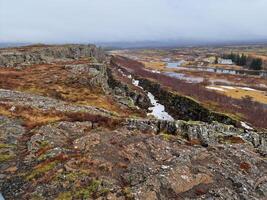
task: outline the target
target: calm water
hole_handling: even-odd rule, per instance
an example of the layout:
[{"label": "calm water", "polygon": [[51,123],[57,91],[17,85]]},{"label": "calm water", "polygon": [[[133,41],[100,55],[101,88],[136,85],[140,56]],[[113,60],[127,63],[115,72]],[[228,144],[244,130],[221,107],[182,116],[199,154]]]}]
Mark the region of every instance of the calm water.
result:
[{"label": "calm water", "polygon": [[186,82],[195,83],[200,83],[204,81],[204,78],[203,77],[199,77],[185,76],[185,74],[173,72],[164,72],[163,74],[167,75],[167,76],[175,78],[181,80],[185,80]]},{"label": "calm water", "polygon": [[180,65],[184,63],[184,62],[182,59],[181,61],[173,62],[167,62],[167,67],[170,68],[176,68],[182,66]]},{"label": "calm water", "polygon": [[258,76],[262,77],[267,78],[267,71],[263,71],[249,70],[241,70],[227,69],[219,68],[201,67],[181,67],[181,64],[185,61],[180,61],[178,62],[167,62],[167,67],[170,68],[175,68],[183,70],[201,71],[205,71],[209,72],[225,74],[242,75],[251,75]]}]

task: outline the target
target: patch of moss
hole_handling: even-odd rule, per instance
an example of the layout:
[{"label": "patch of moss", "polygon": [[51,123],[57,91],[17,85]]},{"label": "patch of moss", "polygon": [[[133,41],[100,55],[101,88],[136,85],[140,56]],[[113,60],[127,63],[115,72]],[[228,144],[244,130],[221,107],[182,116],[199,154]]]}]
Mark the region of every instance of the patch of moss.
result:
[{"label": "patch of moss", "polygon": [[72,196],[71,192],[63,192],[62,194],[61,192],[55,200],[72,200]]},{"label": "patch of moss", "polygon": [[0,143],[0,149],[5,148],[11,148],[15,146],[15,145],[8,144],[2,143]]},{"label": "patch of moss", "polygon": [[43,198],[40,194],[36,194],[36,193],[32,195],[31,194],[30,200],[44,200],[44,196]]},{"label": "patch of moss", "polygon": [[82,199],[87,199],[91,197],[92,197],[93,194],[97,193],[99,187],[101,183],[101,182],[97,180],[93,180],[90,184],[90,185],[85,188],[83,188],[79,190],[74,194],[75,198]]},{"label": "patch of moss", "polygon": [[43,141],[41,141],[40,146],[42,148],[44,148],[48,146],[49,144],[49,142],[45,140]]},{"label": "patch of moss", "polygon": [[79,179],[81,177],[89,175],[81,172],[72,172],[70,173],[69,173],[65,175],[64,174],[64,179],[68,181],[73,182]]},{"label": "patch of moss", "polygon": [[16,156],[12,154],[6,154],[8,153],[4,154],[1,154],[0,157],[0,162],[4,162],[12,159]]},{"label": "patch of moss", "polygon": [[171,135],[166,133],[163,133],[162,136],[163,136],[163,140],[166,141],[170,141],[171,137]]},{"label": "patch of moss", "polygon": [[105,196],[111,191],[107,188],[104,188],[99,191],[100,196]]},{"label": "patch of moss", "polygon": [[57,161],[53,161],[55,162],[51,162],[43,166],[42,166],[39,168],[34,169],[26,178],[27,180],[31,180],[36,177],[49,171],[54,168],[57,164]]}]

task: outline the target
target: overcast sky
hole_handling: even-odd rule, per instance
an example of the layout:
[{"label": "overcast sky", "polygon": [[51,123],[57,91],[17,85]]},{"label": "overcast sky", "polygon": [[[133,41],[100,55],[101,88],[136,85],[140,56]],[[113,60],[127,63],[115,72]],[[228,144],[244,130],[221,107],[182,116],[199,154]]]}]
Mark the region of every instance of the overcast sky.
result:
[{"label": "overcast sky", "polygon": [[220,41],[229,40],[267,39],[267,0],[0,0],[0,42],[55,42],[59,43],[68,42],[112,42],[116,41],[171,40],[216,40]]}]

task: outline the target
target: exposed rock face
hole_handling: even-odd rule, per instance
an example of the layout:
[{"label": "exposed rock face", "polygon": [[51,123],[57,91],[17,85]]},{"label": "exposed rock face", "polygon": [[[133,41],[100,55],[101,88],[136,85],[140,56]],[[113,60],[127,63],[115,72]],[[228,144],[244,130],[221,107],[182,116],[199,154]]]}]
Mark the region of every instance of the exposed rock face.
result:
[{"label": "exposed rock face", "polygon": [[165,105],[167,111],[176,119],[186,120],[201,121],[207,122],[218,121],[222,123],[236,125],[237,121],[226,115],[214,112],[204,107],[197,102],[187,97],[178,95],[168,91],[164,89],[158,84],[150,81],[146,79],[139,78],[140,82],[140,84],[145,90],[149,91],[159,100],[161,104]]},{"label": "exposed rock face", "polygon": [[124,124],[131,130],[137,129],[143,132],[152,132],[155,134],[163,132],[174,135],[180,136],[187,139],[190,142],[194,144],[199,144],[206,147],[210,145],[216,145],[227,142],[232,143],[249,143],[257,149],[259,153],[266,157],[267,153],[267,148],[266,141],[267,143],[266,133],[259,133],[242,129],[237,128],[231,125],[227,125],[216,122],[209,123],[193,121],[194,122],[189,122],[178,120],[173,122],[156,120],[146,120],[130,119]]},{"label": "exposed rock face", "polygon": [[78,83],[82,85],[85,85],[93,89],[97,88],[101,88],[106,93],[109,89],[108,80],[107,69],[106,65],[100,64],[94,64],[90,65],[86,64],[80,64],[78,65],[66,65],[65,68],[69,70],[71,74],[68,79],[68,84],[72,84]]},{"label": "exposed rock face", "polygon": [[111,69],[108,69],[108,83],[110,88],[112,88],[116,96],[117,95],[123,97],[128,97],[132,99],[134,103],[134,104],[143,109],[145,109],[147,110],[151,105],[150,101],[147,95],[144,94],[131,89],[125,84],[117,80],[113,77]]},{"label": "exposed rock face", "polygon": [[18,48],[17,51],[0,50],[0,66],[10,67],[20,65],[38,64],[50,62],[57,60],[72,59],[77,59],[87,57],[93,57],[99,61],[104,61],[105,55],[103,51],[94,45],[63,45],[59,46],[49,46],[33,47],[29,50],[30,47],[27,48],[27,51],[22,51]]},{"label": "exposed rock face", "polygon": [[[6,199],[28,199],[32,198],[51,199],[57,198],[70,199],[167,199],[206,199],[210,198],[231,199],[260,199],[266,197],[267,185],[266,171],[267,163],[246,140],[237,142],[233,140],[222,140],[218,142],[207,140],[209,147],[204,147],[197,144],[190,143],[190,138],[186,138],[183,134],[170,135],[159,131],[156,135],[151,132],[141,132],[138,124],[160,124],[164,122],[139,120],[121,126],[114,130],[99,127],[95,129],[90,122],[60,122],[42,126],[31,131],[31,136],[27,143],[28,154],[20,162],[20,170],[17,169],[10,174],[11,166],[7,166],[1,171],[2,177],[9,176],[8,182],[1,178],[1,190]],[[205,124],[191,124],[177,120],[176,125],[181,131],[189,130],[188,135],[193,134],[201,135],[200,131],[193,131],[194,127],[204,126],[208,132],[213,133],[217,130],[219,135],[226,137],[237,134],[238,129],[220,124],[209,125]],[[228,133],[223,134],[223,130],[228,130]],[[16,149],[12,151],[17,155]],[[156,126],[154,130],[158,131]],[[29,188],[24,190],[20,188]]]}]

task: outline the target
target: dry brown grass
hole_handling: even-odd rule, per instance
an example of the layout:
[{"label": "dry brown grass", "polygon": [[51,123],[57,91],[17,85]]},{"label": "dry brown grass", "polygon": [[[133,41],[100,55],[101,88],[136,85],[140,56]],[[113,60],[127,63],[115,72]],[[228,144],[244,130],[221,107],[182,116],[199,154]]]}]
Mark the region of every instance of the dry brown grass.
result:
[{"label": "dry brown grass", "polygon": [[[258,102],[262,103],[267,104],[267,96],[265,92],[259,91],[250,91],[238,88],[239,89],[235,89],[225,90],[225,92],[221,92],[228,96],[233,98],[238,99],[246,98],[247,96],[252,98],[252,100]],[[219,90],[218,92],[220,92]]]},{"label": "dry brown grass", "polygon": [[27,129],[31,129],[37,126],[43,125],[45,124],[54,122],[59,121],[64,119],[64,115],[62,113],[56,112],[53,110],[44,112],[33,108],[28,107],[16,106],[16,107],[15,111],[10,111],[11,105],[1,103],[0,106],[0,115],[2,115],[13,118],[19,118],[23,120],[23,124]]},{"label": "dry brown grass", "polygon": [[88,63],[88,60],[78,60],[76,61],[53,64],[33,65],[25,68],[21,70],[17,70],[10,68],[0,68],[0,88],[20,91],[30,93],[46,96],[62,100],[69,102],[73,104],[93,106],[109,110],[122,116],[128,116],[135,113],[134,110],[122,108],[113,98],[111,95],[107,95],[102,91],[97,88],[91,88],[88,86],[77,83],[73,84],[68,83],[68,77],[72,74],[64,68],[64,64],[81,64]]},{"label": "dry brown grass", "polygon": [[44,125],[50,123],[61,121],[79,122],[88,121],[95,123],[104,127],[107,127],[112,129],[117,127],[122,121],[122,119],[121,118],[109,117],[98,115],[94,115],[89,113],[79,112],[75,113],[71,112],[61,112],[53,110],[45,111],[40,110],[29,107],[17,106],[14,112],[9,109],[13,106],[10,105],[1,103],[0,106],[0,115],[2,115],[13,118],[19,118],[23,120],[23,126],[28,130],[30,130],[38,126]]},{"label": "dry brown grass", "polygon": [[143,63],[145,67],[149,69],[164,70],[166,68],[166,64],[163,62],[159,62],[153,61],[155,62],[142,62],[142,65]]}]

